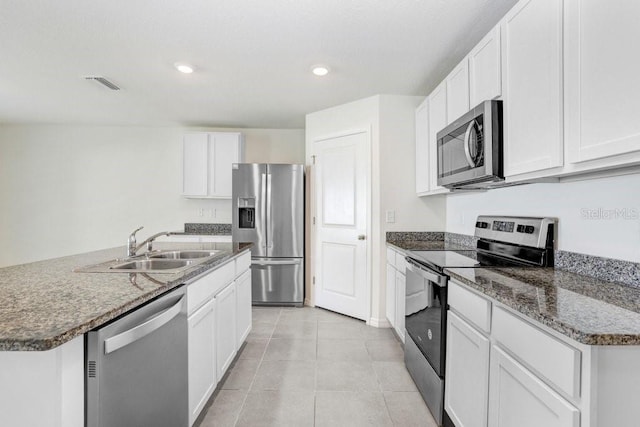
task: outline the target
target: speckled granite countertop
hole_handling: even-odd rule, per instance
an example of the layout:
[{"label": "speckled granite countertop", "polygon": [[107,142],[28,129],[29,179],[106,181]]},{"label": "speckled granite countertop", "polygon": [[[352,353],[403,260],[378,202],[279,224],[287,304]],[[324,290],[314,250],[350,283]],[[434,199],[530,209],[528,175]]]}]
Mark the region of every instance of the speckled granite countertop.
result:
[{"label": "speckled granite countertop", "polygon": [[0,268],[0,351],[36,351],[52,349],[122,314],[210,269],[222,264],[232,257],[250,249],[251,244],[216,243],[155,243],[154,249],[216,249],[222,251],[209,261],[195,265],[179,273],[158,274],[102,273],[87,273],[73,272],[76,268],[123,257],[127,250],[123,247],[8,267]]},{"label": "speckled granite countertop", "polygon": [[444,270],[452,278],[561,333],[579,342],[589,345],[640,345],[640,289],[561,270],[550,268],[453,268]]},{"label": "speckled granite countertop", "polygon": [[393,246],[398,249],[404,251],[409,251],[411,250],[418,251],[422,250],[427,251],[450,250],[469,250],[469,247],[463,246],[449,242],[441,241],[417,240],[388,240],[386,243]]}]

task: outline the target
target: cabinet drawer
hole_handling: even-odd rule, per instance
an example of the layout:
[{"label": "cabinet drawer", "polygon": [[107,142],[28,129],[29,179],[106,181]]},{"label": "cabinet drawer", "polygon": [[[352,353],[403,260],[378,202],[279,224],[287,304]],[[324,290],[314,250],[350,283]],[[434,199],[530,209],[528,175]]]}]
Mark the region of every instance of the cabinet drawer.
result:
[{"label": "cabinet drawer", "polygon": [[521,361],[542,376],[550,383],[571,397],[578,398],[580,394],[580,373],[581,355],[580,351],[542,331],[532,325],[500,308],[495,308],[493,315],[493,337]]},{"label": "cabinet drawer", "polygon": [[250,269],[251,263],[251,253],[247,252],[236,259],[236,266],[235,277],[239,276],[249,269]]},{"label": "cabinet drawer", "polygon": [[212,272],[189,284],[187,290],[187,312],[190,314],[225,287],[228,283],[232,281],[235,276],[235,262],[228,262]]},{"label": "cabinet drawer", "polygon": [[491,326],[491,302],[484,298],[467,289],[453,281],[449,281],[448,288],[448,303],[452,308],[483,331],[490,332]]},{"label": "cabinet drawer", "polygon": [[388,247],[387,246],[386,253],[387,263],[394,267],[395,267],[395,262],[396,252]]}]

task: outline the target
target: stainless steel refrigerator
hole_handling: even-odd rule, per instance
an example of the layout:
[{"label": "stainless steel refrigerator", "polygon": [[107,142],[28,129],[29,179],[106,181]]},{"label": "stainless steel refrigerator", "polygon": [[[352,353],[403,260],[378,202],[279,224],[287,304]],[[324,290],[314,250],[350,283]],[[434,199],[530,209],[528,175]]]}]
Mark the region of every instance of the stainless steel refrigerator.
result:
[{"label": "stainless steel refrigerator", "polygon": [[304,166],[300,164],[259,164],[242,163],[232,165],[232,236],[234,242],[252,242],[252,300],[254,305],[303,305],[304,299]]}]

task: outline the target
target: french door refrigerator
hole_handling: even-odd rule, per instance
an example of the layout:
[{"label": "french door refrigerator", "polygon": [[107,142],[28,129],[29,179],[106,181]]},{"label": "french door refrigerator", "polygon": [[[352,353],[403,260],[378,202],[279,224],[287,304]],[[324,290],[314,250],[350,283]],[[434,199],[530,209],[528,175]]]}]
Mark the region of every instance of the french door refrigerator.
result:
[{"label": "french door refrigerator", "polygon": [[232,165],[232,236],[234,242],[252,242],[252,301],[254,305],[303,305],[304,299],[304,164],[262,164],[241,163]]}]

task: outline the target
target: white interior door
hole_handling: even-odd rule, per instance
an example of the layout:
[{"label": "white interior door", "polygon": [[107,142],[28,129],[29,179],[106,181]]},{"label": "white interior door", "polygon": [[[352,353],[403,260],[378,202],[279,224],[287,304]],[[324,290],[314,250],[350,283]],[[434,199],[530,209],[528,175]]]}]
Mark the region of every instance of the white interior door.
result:
[{"label": "white interior door", "polygon": [[315,305],[364,320],[369,318],[369,298],[367,251],[368,210],[369,159],[370,133],[365,131],[321,140],[314,142],[315,162],[315,240],[314,247]]}]

